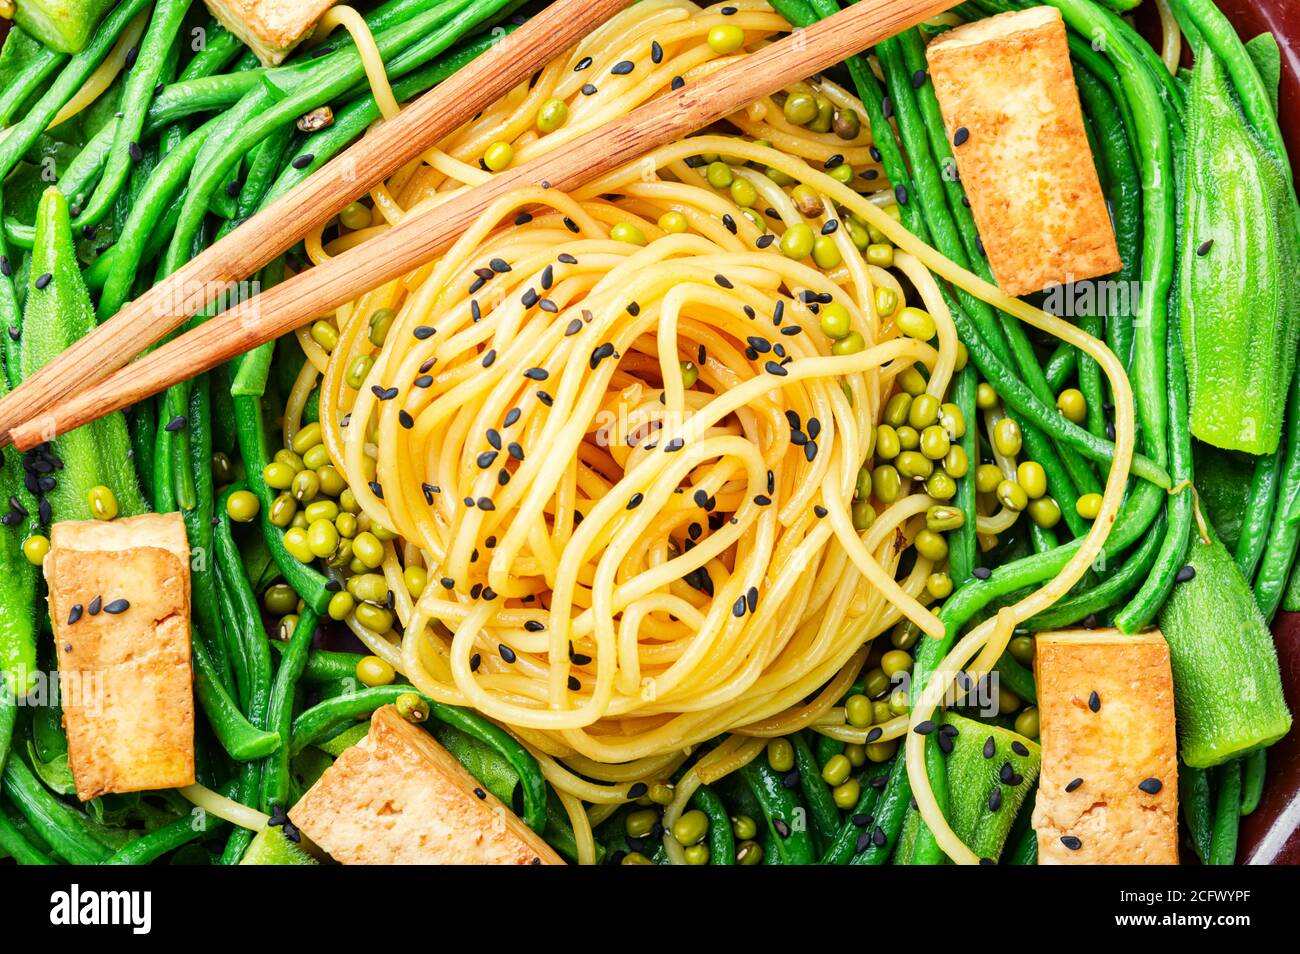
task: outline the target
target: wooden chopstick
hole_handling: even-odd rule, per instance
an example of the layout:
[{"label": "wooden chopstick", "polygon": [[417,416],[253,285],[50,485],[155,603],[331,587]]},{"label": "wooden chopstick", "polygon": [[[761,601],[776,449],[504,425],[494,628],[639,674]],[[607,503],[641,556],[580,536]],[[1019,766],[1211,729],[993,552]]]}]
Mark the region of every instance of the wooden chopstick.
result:
[{"label": "wooden chopstick", "polygon": [[542,65],[562,53],[633,0],[558,0],[390,120],[379,124],[294,189],[251,218],[69,348],[0,401],[0,435],[79,390],[108,376],[182,324],[190,315],[229,290],[231,284],[250,275],[395,172],[530,76]]},{"label": "wooden chopstick", "polygon": [[63,403],[11,429],[9,436],[23,450],[165,389],[288,332],[319,315],[431,260],[443,251],[498,198],[519,187],[541,185],[570,190],[735,111],[758,98],[825,69],[877,42],[955,5],[958,0],[865,0],[679,89],[649,101],[623,117],[531,161],[498,174],[489,181],[435,207],[412,214],[380,236],[301,273],[224,312]]}]

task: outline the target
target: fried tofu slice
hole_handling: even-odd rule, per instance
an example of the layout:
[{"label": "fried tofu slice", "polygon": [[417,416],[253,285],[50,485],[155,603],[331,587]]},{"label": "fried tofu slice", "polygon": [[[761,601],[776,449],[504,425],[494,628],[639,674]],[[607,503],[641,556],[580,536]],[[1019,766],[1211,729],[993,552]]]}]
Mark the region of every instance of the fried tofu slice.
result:
[{"label": "fried tofu slice", "polygon": [[185,786],[194,783],[194,708],[190,646],[190,553],[181,514],[147,514],[113,521],[71,521],[54,524],[44,570],[49,588],[49,606],[57,650],[69,764],[82,802],[100,795]]},{"label": "fried tofu slice", "polygon": [[1060,12],[1053,7],[1041,6],[1002,14],[954,28],[935,39],[927,48],[927,60],[949,139],[991,269],[1001,290],[1018,297],[1054,285],[1109,275],[1121,268],[1121,259],[1087,137],[1070,61],[1066,33]]},{"label": "fried tofu slice", "polygon": [[1037,833],[1039,864],[1178,864],[1177,780],[1177,747],[1173,687],[1168,645],[1159,630],[1131,636],[1112,630],[1079,630],[1038,633],[1035,660],[1042,754],[1040,781],[1032,822]]},{"label": "fried tofu slice", "polygon": [[264,66],[272,66],[281,63],[291,50],[311,33],[320,18],[337,0],[205,0],[208,9],[219,22],[254,51]]},{"label": "fried tofu slice", "polygon": [[289,812],[289,819],[317,845],[343,864],[402,864],[489,865],[564,864],[551,848],[487,790],[426,731],[402,718],[393,705],[375,711],[367,737],[346,750]]}]

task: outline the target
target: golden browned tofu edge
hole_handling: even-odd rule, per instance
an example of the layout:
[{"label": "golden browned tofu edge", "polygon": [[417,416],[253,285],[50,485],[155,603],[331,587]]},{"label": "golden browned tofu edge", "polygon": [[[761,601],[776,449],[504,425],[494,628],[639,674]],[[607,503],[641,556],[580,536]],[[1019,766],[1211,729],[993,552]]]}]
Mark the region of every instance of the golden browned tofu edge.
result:
[{"label": "golden browned tofu edge", "polygon": [[[49,604],[58,657],[69,764],[82,802],[104,794],[184,786],[194,782],[194,722],[189,623],[190,609],[189,552],[183,520],[179,514],[150,514],[113,521],[65,521],[54,525],[45,570],[49,586]],[[95,595],[107,604],[121,597],[131,604],[125,612],[90,615],[86,608]],[[84,606],[79,621],[69,623],[73,605]]]},{"label": "golden browned tofu edge", "polygon": [[[1033,7],[962,25],[937,37],[927,49],[927,60],[953,152],[990,265],[1001,290],[1016,297],[1054,285],[1112,274],[1120,268],[1121,260],[1084,125],[1061,14],[1053,7]],[[953,137],[963,128],[965,140],[958,145]]]},{"label": "golden browned tofu edge", "polygon": [[347,864],[564,864],[562,858],[487,790],[426,731],[404,720],[391,704],[374,712],[368,737],[345,751],[288,813],[293,824],[337,861]]},{"label": "golden browned tofu edge", "polygon": [[1176,864],[1178,860],[1178,773],[1172,676],[1167,643],[1159,630],[1128,636],[1113,630],[1066,630],[1037,634],[1035,660],[1042,755],[1039,789],[1032,819],[1037,836],[1040,864]]},{"label": "golden browned tofu edge", "polygon": [[203,0],[209,10],[219,23],[238,37],[255,52],[264,66],[276,66],[304,39],[311,33],[320,18],[337,0]]}]

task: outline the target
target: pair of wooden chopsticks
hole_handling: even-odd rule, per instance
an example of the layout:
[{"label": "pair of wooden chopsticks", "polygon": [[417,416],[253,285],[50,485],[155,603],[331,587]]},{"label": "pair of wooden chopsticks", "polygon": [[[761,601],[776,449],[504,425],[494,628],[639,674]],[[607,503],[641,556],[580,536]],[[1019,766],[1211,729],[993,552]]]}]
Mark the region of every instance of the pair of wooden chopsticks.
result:
[{"label": "pair of wooden chopsticks", "polygon": [[533,160],[493,176],[491,180],[433,208],[411,214],[383,234],[244,301],[127,366],[131,358],[175,328],[206,301],[268,261],[531,74],[630,0],[559,0],[484,55],[322,168],[304,183],[226,237],[59,356],[0,403],[0,435],[24,450],[217,366],[427,262],[446,250],[496,199],[519,187],[541,185],[568,191],[793,83],[819,72],[881,40],[956,5],[957,0],[865,0],[715,72],[646,103],[625,116]]}]

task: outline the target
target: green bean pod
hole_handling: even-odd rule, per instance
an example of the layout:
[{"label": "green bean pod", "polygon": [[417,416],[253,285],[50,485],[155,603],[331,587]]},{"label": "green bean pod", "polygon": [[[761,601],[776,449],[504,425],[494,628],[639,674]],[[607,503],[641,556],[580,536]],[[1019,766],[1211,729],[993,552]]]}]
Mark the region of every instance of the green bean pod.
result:
[{"label": "green bean pod", "polygon": [[267,761],[263,774],[260,807],[265,812],[288,805],[290,789],[290,776],[289,769],[293,715],[298,680],[301,676],[320,616],[311,606],[305,606],[294,629],[275,675],[268,704],[266,725],[278,738],[278,745]]},{"label": "green bean pod", "polygon": [[282,747],[280,738],[276,733],[263,730],[249,722],[224,686],[206,649],[201,641],[196,638],[192,640],[192,655],[195,671],[195,695],[222,747],[235,761],[248,761],[267,757]]},{"label": "green bean pod", "polygon": [[12,858],[18,864],[23,866],[38,865],[54,865],[56,861],[35,847],[0,810],[0,851]]},{"label": "green bean pod", "polygon": [[20,755],[7,760],[3,775],[3,791],[8,798],[49,843],[54,852],[71,864],[96,864],[104,860],[110,853],[107,848],[94,838],[78,823],[74,811],[50,794],[33,773]]},{"label": "green bean pod", "polygon": [[887,861],[899,836],[911,802],[912,792],[904,755],[900,752],[894,759],[885,787],[876,803],[875,820],[870,844],[853,855],[850,863],[854,865],[882,865]]},{"label": "green bean pod", "polygon": [[1280,444],[1275,454],[1259,456],[1253,471],[1249,495],[1234,556],[1239,570],[1248,583],[1253,580],[1268,541],[1268,530],[1271,524],[1277,497],[1277,490],[1282,478],[1281,464],[1284,447]]},{"label": "green bean pod", "polygon": [[813,863],[814,857],[812,839],[806,825],[797,825],[798,815],[804,811],[792,791],[785,787],[782,777],[769,766],[765,757],[761,754],[740,769],[740,774],[761,806],[771,840],[772,854],[778,855],[781,864],[804,865]]},{"label": "green bean pod", "polygon": [[1213,837],[1214,823],[1210,785],[1210,770],[1191,767],[1179,762],[1179,798],[1184,819],[1190,834],[1194,851],[1202,864],[1208,864],[1211,856],[1211,845]]},{"label": "green bean pod", "polygon": [[5,91],[5,97],[0,103],[0,128],[6,128],[20,109],[51,75],[67,61],[67,56],[45,45],[14,24],[0,53],[0,85]]},{"label": "green bean pod", "polygon": [[1210,848],[1207,865],[1231,865],[1235,862],[1242,801],[1242,760],[1235,759],[1215,768],[1215,798],[1214,821]]},{"label": "green bean pod", "polygon": [[1261,748],[1241,759],[1243,767],[1242,791],[1240,805],[1240,813],[1243,817],[1254,813],[1261,800],[1266,779],[1267,759],[1267,749]]},{"label": "green bean pod", "polygon": [[1266,620],[1271,620],[1281,602],[1292,567],[1296,560],[1297,542],[1300,538],[1300,373],[1293,376],[1289,393],[1285,436],[1286,452],[1274,515],[1253,587],[1254,596]]},{"label": "green bean pod", "polygon": [[709,819],[709,865],[735,865],[735,841],[729,816],[725,806],[714,790],[707,785],[702,785],[691,795],[690,804],[695,808],[704,812]]},{"label": "green bean pod", "polygon": [[1161,513],[1138,547],[1133,551],[1120,569],[1098,585],[1060,601],[1021,624],[1028,630],[1034,632],[1065,628],[1093,614],[1099,613],[1115,603],[1149,574],[1165,537],[1165,516]]},{"label": "green bean pod", "polygon": [[809,823],[815,852],[823,851],[831,842],[840,825],[840,814],[829,789],[821,774],[821,768],[806,740],[800,732],[789,737],[793,746],[800,787],[809,810]]}]

